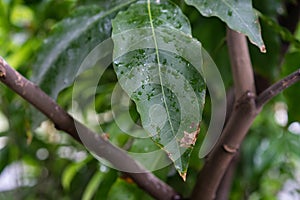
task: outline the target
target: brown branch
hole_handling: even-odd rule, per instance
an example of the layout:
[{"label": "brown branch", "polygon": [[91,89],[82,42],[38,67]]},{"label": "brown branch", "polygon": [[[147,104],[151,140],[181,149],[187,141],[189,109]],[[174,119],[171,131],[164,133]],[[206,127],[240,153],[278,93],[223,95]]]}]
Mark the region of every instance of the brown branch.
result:
[{"label": "brown branch", "polygon": [[234,157],[238,152],[240,146],[255,118],[260,111],[263,105],[269,100],[284,89],[300,80],[299,76],[300,70],[297,71],[271,86],[256,97],[252,67],[246,41],[244,36],[228,29],[228,44],[232,66],[232,70],[235,90],[235,106],[222,133],[222,135],[214,149],[208,156],[200,173],[192,194],[192,199],[199,199],[212,200],[216,198],[216,193],[223,177],[229,165]]},{"label": "brown branch", "polygon": [[239,148],[251,125],[256,116],[260,112],[263,105],[277,94],[298,81],[300,81],[300,69],[285,78],[269,87],[256,98],[253,94],[249,92],[244,95],[238,100],[226,126],[218,143],[207,159],[202,169],[199,174],[198,180],[195,187],[192,195],[192,199],[205,199],[210,200],[215,199],[217,190],[222,179],[229,165],[238,152]]},{"label": "brown branch", "polygon": [[[92,151],[97,155],[109,161],[112,165],[118,169],[122,169],[127,175],[133,179],[138,186],[147,192],[156,199],[180,199],[181,197],[168,185],[143,168],[124,151],[113,145],[106,139],[101,137],[100,135],[90,130],[85,126],[76,120],[65,111],[52,99],[46,94],[42,90],[13,69],[0,57],[0,81],[2,82],[47,116],[55,125],[57,129],[61,130],[67,133],[80,143],[85,145],[88,149]],[[83,137],[80,137],[78,133],[84,133]],[[128,171],[133,173],[126,172]]]},{"label": "brown branch", "polygon": [[246,39],[245,36],[228,28],[227,31],[227,42],[228,44],[234,82],[235,98],[234,108],[222,133],[222,135],[214,149],[207,158],[203,168],[200,172],[196,185],[192,194],[192,199],[200,199],[211,200],[216,198],[216,193],[220,183],[232,159],[236,154],[254,119],[258,112],[255,102],[256,95],[255,88],[254,76]]},{"label": "brown branch", "polygon": [[263,106],[265,104],[271,99],[278,94],[287,88],[300,80],[300,67],[299,69],[281,80],[276,83],[272,85],[261,93],[257,98],[256,101],[256,106],[259,108]]},{"label": "brown branch", "polygon": [[227,169],[221,181],[217,191],[216,194],[216,200],[227,200],[229,199],[230,191],[232,184],[232,182],[234,178],[235,172],[239,159],[239,155],[236,155],[232,160]]},{"label": "brown branch", "polygon": [[237,99],[244,95],[247,91],[252,93],[255,94],[255,88],[254,75],[250,58],[247,42],[246,37],[242,34],[236,32],[228,28],[227,29],[227,43],[229,48],[229,52],[234,83],[235,93],[236,100]]},{"label": "brown branch", "polygon": [[255,101],[255,97],[252,93],[248,92],[239,99],[236,103],[233,111],[222,133],[222,135],[217,144],[213,150],[209,155],[206,160],[204,165],[199,174],[197,182],[192,194],[192,199],[200,199],[211,200],[215,199],[217,190],[221,180],[225,173],[232,159],[238,152],[240,145],[244,138],[256,115],[257,115]]}]

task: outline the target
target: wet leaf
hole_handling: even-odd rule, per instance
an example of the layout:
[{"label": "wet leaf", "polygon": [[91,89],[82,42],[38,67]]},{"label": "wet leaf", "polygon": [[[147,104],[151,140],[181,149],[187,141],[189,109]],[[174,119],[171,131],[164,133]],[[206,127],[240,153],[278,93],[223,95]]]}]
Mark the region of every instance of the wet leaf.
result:
[{"label": "wet leaf", "polygon": [[36,83],[48,94],[55,99],[59,92],[72,84],[78,72],[80,66],[83,61],[90,52],[94,48],[109,37],[111,33],[111,20],[119,10],[126,7],[131,1],[124,1],[124,3],[111,8],[107,10],[102,10],[96,6],[79,7],[70,17],[66,18],[55,26],[50,37],[45,40],[34,66],[33,75],[31,79]]},{"label": "wet leaf", "polygon": [[240,1],[232,0],[211,1],[207,0],[185,0],[186,4],[196,7],[201,14],[207,17],[215,16],[219,18],[227,24],[230,28],[246,35],[247,35],[252,43],[259,47],[261,52],[265,52],[266,51],[264,43],[261,36],[261,32],[259,23],[258,18],[252,6],[252,1],[246,0],[238,0]]},{"label": "wet leaf", "polygon": [[[111,20],[119,10],[126,8],[134,0],[125,0],[122,4],[118,4],[114,1],[107,3],[111,5],[110,9],[101,9],[97,6],[86,6],[78,8],[70,17],[66,18],[54,27],[51,34],[44,42],[40,50],[33,68],[33,73],[31,80],[44,90],[50,96],[55,99],[62,90],[68,87],[72,84],[79,73],[80,66],[84,60],[93,49],[102,42],[109,38],[111,34]],[[36,128],[46,118],[41,114],[34,111],[32,113],[34,123],[33,127]],[[108,56],[111,56],[112,47],[99,51],[99,60]]]},{"label": "wet leaf", "polygon": [[[175,167],[181,176],[185,179],[189,159],[199,128],[204,101],[205,93],[205,83],[202,75],[202,63],[201,44],[196,40],[192,38],[190,25],[188,20],[177,6],[169,2],[163,1],[139,1],[129,7],[128,11],[120,12],[112,22],[113,26],[114,56],[114,67],[118,77],[119,83],[124,90],[136,104],[144,128],[155,143],[166,151],[169,157],[174,163]],[[185,141],[188,133],[192,138],[191,142],[181,145],[181,141]]]}]

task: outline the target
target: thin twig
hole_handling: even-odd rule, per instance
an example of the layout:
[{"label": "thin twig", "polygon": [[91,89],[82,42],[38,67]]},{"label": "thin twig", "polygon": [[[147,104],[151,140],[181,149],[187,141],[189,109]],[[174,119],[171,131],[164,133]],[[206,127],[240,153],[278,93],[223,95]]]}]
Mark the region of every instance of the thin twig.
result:
[{"label": "thin twig", "polygon": [[[106,139],[101,137],[100,135],[90,130],[85,126],[76,120],[65,111],[52,99],[37,86],[25,78],[11,67],[0,57],[0,80],[12,90],[18,94],[44,114],[54,123],[56,128],[64,131],[97,155],[109,161],[112,165],[118,169],[124,169],[123,172],[133,179],[138,186],[147,192],[156,199],[180,199],[180,195],[165,183],[143,168],[124,151],[113,145]],[[83,134],[83,136],[79,137],[79,133]]]},{"label": "thin twig", "polygon": [[276,83],[272,85],[261,93],[257,98],[256,100],[256,104],[257,108],[259,108],[263,106],[265,104],[271,99],[278,94],[298,81],[300,80],[300,67],[299,69],[281,80]]}]

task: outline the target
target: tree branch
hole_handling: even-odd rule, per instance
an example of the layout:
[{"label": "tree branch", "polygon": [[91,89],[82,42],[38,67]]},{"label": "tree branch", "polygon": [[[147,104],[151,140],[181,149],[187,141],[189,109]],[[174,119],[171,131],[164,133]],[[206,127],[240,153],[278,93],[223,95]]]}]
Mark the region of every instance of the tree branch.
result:
[{"label": "tree branch", "polygon": [[247,43],[245,36],[228,28],[227,31],[227,40],[234,82],[235,98],[234,108],[222,133],[222,135],[215,147],[206,160],[204,166],[200,172],[196,185],[192,194],[192,199],[199,199],[212,200],[216,198],[216,193],[220,183],[232,159],[236,154],[258,111],[255,104],[255,96],[256,98],[254,76]]},{"label": "tree branch", "polygon": [[234,82],[235,94],[236,99],[238,99],[247,92],[247,91],[252,93],[255,94],[255,88],[254,75],[250,58],[247,41],[245,36],[242,34],[236,32],[228,28],[227,29],[227,44],[229,48],[229,52],[230,58],[233,77]]},{"label": "tree branch", "polygon": [[216,193],[216,200],[228,200],[229,198],[233,180],[234,178],[235,172],[239,159],[239,155],[236,155],[231,161],[220,183],[220,184]]},{"label": "tree branch", "polygon": [[256,98],[255,85],[251,63],[245,36],[228,29],[227,33],[228,39],[228,45],[230,57],[232,65],[232,69],[235,91],[235,103],[234,108],[222,133],[222,135],[212,152],[208,156],[200,173],[192,194],[192,199],[199,199],[212,200],[216,198],[216,193],[222,179],[232,159],[238,152],[240,146],[255,118],[260,111],[265,103],[277,94],[289,86],[300,80],[300,70],[297,71],[265,90]]},{"label": "tree branch", "polygon": [[[46,94],[42,90],[13,69],[0,57],[0,81],[6,85],[43,113],[54,123],[56,128],[65,132],[99,156],[109,161],[112,165],[118,169],[122,169],[127,175],[133,179],[138,186],[147,192],[156,199],[181,199],[180,195],[175,192],[172,188],[149,172],[142,167],[125,152],[112,144],[108,140],[96,133],[90,130],[85,126],[76,120],[65,111],[52,99]],[[84,133],[84,137],[79,136],[78,132]]]},{"label": "tree branch", "polygon": [[222,133],[221,137],[213,150],[206,159],[204,165],[199,174],[197,182],[192,194],[192,199],[200,199],[211,200],[215,199],[217,190],[219,186],[220,182],[226,171],[232,159],[238,152],[240,145],[243,140],[253,121],[256,115],[257,115],[255,101],[255,97],[252,93],[248,92],[240,98],[236,103],[233,111]]},{"label": "tree branch", "polygon": [[261,107],[268,102],[268,101],[281,92],[285,89],[292,85],[300,80],[300,67],[299,69],[281,80],[276,83],[272,85],[261,93],[257,98],[256,100],[256,104],[257,108],[259,108]]}]

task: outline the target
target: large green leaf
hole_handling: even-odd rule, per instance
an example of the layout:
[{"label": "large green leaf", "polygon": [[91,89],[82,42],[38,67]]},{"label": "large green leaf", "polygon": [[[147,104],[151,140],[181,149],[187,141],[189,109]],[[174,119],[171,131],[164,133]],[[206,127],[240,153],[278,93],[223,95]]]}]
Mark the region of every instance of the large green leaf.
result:
[{"label": "large green leaf", "polygon": [[[110,37],[111,31],[111,20],[121,8],[123,9],[135,0],[127,0],[116,6],[113,6],[109,9],[103,10],[96,6],[91,6],[81,7],[74,11],[74,13],[69,17],[65,19],[55,26],[50,37],[46,39],[39,53],[36,61],[34,67],[32,79],[35,82],[47,93],[52,97],[56,98],[59,92],[72,84],[78,72],[79,68],[83,61],[90,52],[93,49],[102,42]],[[105,55],[106,52],[102,52],[100,56]],[[112,6],[114,3],[110,2]]]},{"label": "large green leaf", "polygon": [[186,3],[193,6],[197,8],[201,14],[208,17],[215,16],[219,17],[223,21],[232,29],[242,33],[248,36],[251,42],[256,45],[260,48],[261,52],[265,52],[266,51],[264,43],[261,36],[260,27],[257,16],[253,9],[251,0],[222,0],[218,1],[202,0],[185,0]]},{"label": "large green leaf", "polygon": [[128,11],[120,12],[112,22],[113,27],[114,55],[114,66],[121,86],[134,102],[135,102],[142,121],[142,125],[154,142],[166,151],[169,157],[174,163],[177,170],[185,180],[190,155],[198,134],[205,94],[205,83],[202,75],[202,67],[201,44],[191,36],[191,29],[188,20],[177,6],[167,1],[139,1],[129,7]]},{"label": "large green leaf", "polygon": [[[31,79],[45,91],[49,95],[53,98],[56,99],[60,91],[66,88],[72,84],[79,73],[80,66],[84,60],[93,49],[102,42],[109,38],[111,34],[111,20],[119,10],[126,8],[133,0],[128,0],[124,1],[120,4],[117,4],[120,0],[116,0],[105,3],[111,5],[110,9],[102,9],[98,6],[91,6],[79,7],[70,17],[66,18],[55,26],[51,34],[44,42],[37,57],[37,59],[33,67],[33,74]],[[46,118],[41,114],[33,111],[33,127],[36,128]],[[99,55],[98,60],[111,56],[112,46],[108,47],[108,48],[99,50],[98,55]]]}]

